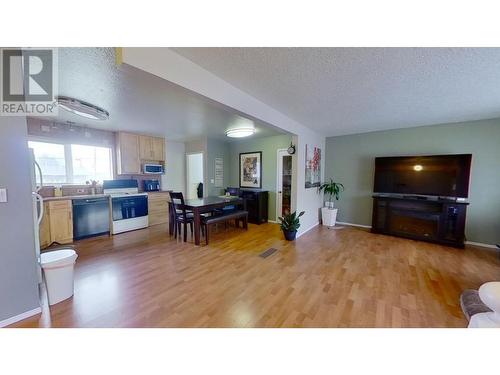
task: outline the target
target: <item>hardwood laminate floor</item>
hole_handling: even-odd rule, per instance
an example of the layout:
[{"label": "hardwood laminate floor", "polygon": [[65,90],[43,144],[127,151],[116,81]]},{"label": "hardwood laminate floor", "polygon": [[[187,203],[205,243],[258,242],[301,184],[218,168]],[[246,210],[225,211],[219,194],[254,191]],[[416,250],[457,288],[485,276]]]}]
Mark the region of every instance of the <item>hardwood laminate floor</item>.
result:
[{"label": "hardwood laminate floor", "polygon": [[[466,327],[466,322],[459,307],[459,295],[463,289],[479,287],[482,283],[499,279],[500,262],[493,251],[470,247],[464,250],[387,236],[372,234],[366,231],[348,227],[338,230],[316,227],[294,242],[283,241],[278,225],[269,223],[258,226],[251,224],[248,231],[233,228],[213,234],[209,246],[195,247],[192,242],[184,243],[169,237],[166,226],[160,225],[111,237],[105,236],[75,242],[79,256],[75,271],[75,297],[48,308],[44,301],[41,314],[18,323],[13,327]],[[257,255],[272,247],[279,250],[265,259]]]}]

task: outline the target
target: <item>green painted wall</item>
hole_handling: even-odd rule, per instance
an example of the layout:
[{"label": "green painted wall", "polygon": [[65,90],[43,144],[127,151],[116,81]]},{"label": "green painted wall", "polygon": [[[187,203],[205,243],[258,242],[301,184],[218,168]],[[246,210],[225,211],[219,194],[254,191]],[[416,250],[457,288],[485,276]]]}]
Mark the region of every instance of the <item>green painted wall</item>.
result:
[{"label": "green painted wall", "polygon": [[270,137],[260,138],[249,140],[236,141],[229,144],[229,159],[230,163],[228,186],[239,187],[239,153],[245,152],[262,151],[262,190],[269,190],[269,220],[276,221],[276,197],[277,151],[279,149],[284,149],[288,148],[292,139],[291,135],[280,135]]},{"label": "green painted wall", "polygon": [[469,199],[470,203],[467,214],[466,235],[468,241],[492,244],[500,242],[500,119],[421,127],[326,138],[326,156],[325,177],[344,183],[346,190],[338,203],[339,211],[339,221],[365,225],[371,225],[373,180],[374,174],[374,157],[379,156],[389,156],[466,153],[473,154]]}]

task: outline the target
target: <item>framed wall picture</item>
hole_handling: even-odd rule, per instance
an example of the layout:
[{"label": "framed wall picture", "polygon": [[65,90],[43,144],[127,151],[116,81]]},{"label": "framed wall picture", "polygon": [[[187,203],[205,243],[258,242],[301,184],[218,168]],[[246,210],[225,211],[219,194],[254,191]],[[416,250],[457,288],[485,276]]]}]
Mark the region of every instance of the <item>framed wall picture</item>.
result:
[{"label": "framed wall picture", "polygon": [[214,182],[214,186],[220,188],[224,187],[223,180],[224,182],[224,167],[223,158],[215,158],[215,165]]},{"label": "framed wall picture", "polygon": [[262,188],[262,151],[254,152],[240,153],[239,167],[240,185],[241,188]]},{"label": "framed wall picture", "polygon": [[320,186],[321,172],[321,149],[317,146],[312,146],[306,143],[305,158],[305,188],[311,188]]}]

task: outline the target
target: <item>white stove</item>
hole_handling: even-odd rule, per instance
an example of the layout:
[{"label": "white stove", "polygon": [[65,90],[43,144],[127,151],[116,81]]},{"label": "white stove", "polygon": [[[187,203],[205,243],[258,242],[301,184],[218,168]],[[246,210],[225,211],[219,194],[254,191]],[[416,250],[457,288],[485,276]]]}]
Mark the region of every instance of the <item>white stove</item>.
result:
[{"label": "white stove", "polygon": [[[147,193],[139,193],[138,188],[139,187],[108,187],[111,185],[107,184],[106,185],[106,180],[103,186],[103,190],[104,194],[108,194],[114,196],[119,196],[140,195],[147,195]],[[135,180],[122,180],[125,181],[133,181],[138,182]],[[118,181],[123,181],[121,180],[113,180],[113,182]],[[119,184],[113,184],[110,186],[114,186]]]},{"label": "white stove", "polygon": [[147,193],[139,193],[137,180],[109,180],[103,182],[103,193],[111,195],[111,214],[112,218],[111,233],[116,234],[137,229],[148,227],[148,198]]}]

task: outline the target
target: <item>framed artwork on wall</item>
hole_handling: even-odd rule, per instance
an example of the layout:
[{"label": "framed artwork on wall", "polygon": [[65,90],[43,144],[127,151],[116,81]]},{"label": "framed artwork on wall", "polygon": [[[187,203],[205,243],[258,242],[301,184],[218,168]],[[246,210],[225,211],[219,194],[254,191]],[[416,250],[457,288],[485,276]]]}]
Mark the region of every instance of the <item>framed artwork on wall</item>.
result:
[{"label": "framed artwork on wall", "polygon": [[254,152],[240,153],[239,166],[240,188],[262,188],[262,151]]},{"label": "framed artwork on wall", "polygon": [[306,144],[305,161],[305,188],[311,188],[320,186],[321,172],[321,150],[319,147]]},{"label": "framed artwork on wall", "polygon": [[215,163],[214,182],[214,186],[217,187],[222,188],[224,185],[224,163],[223,158],[215,158]]}]

